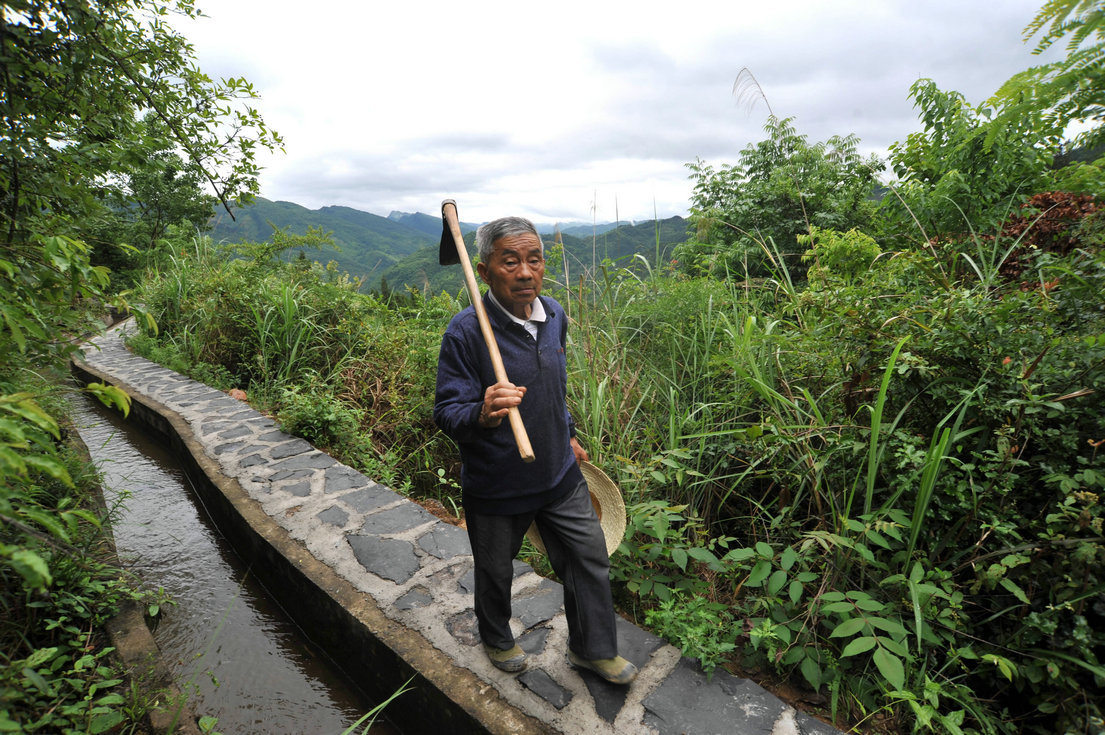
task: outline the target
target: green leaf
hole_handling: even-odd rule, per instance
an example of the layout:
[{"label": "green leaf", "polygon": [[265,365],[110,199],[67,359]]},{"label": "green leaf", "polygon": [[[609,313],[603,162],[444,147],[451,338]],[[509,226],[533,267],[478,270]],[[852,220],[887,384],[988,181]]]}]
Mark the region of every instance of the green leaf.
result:
[{"label": "green leaf", "polygon": [[908,648],[901,642],[887,636],[884,636],[879,639],[880,644],[892,653],[905,659],[908,659],[909,655]]},{"label": "green leaf", "polygon": [[798,554],[793,547],[788,546],[781,552],[780,562],[780,566],[783,570],[788,571],[792,568],[798,559]]},{"label": "green leaf", "polygon": [[790,600],[793,604],[798,604],[803,594],[803,586],[798,580],[792,580],[789,586],[788,593]]},{"label": "green leaf", "polygon": [[722,560],[735,562],[745,560],[755,555],[755,551],[753,549],[744,547],[733,549],[726,553]]},{"label": "green leaf", "polygon": [[984,661],[994,664],[999,671],[1008,681],[1013,682],[1017,667],[1013,662],[1004,657],[992,654],[986,654],[982,657]]},{"label": "green leaf", "polygon": [[888,550],[891,548],[889,544],[881,534],[873,530],[869,530],[866,535],[869,540],[876,545]]},{"label": "green leaf", "polygon": [[800,665],[800,671],[813,690],[816,691],[820,688],[822,677],[822,672],[820,667],[816,660],[811,656],[807,655]]},{"label": "green leaf", "polygon": [[27,466],[32,467],[49,476],[61,482],[68,487],[74,487],[74,484],[65,466],[57,460],[48,456],[36,454],[29,454],[22,456]]},{"label": "green leaf", "polygon": [[109,731],[125,720],[122,712],[118,711],[112,711],[95,715],[92,719],[89,725],[89,732],[93,735],[98,735]]},{"label": "green leaf", "polygon": [[47,563],[36,553],[28,549],[19,549],[12,553],[10,560],[11,565],[23,578],[27,586],[33,589],[43,589],[52,584],[52,577]]},{"label": "green leaf", "polygon": [[24,422],[19,422],[3,418],[0,418],[0,436],[4,439],[6,444],[23,448],[28,448],[30,439],[27,433],[28,428]]},{"label": "green leaf", "polygon": [[130,396],[122,390],[115,386],[96,382],[91,382],[84,387],[86,391],[91,393],[102,403],[109,408],[113,407],[119,410],[126,418],[129,414],[131,400]]},{"label": "green leaf", "polygon": [[836,626],[830,634],[830,637],[845,637],[854,635],[862,630],[866,627],[867,623],[863,618],[852,618],[845,621]]},{"label": "green leaf", "polygon": [[1000,585],[1015,596],[1020,601],[1025,604],[1030,604],[1030,601],[1026,594],[1021,587],[1008,578],[1004,578],[1000,580]]},{"label": "green leaf", "polygon": [[877,639],[869,636],[852,639],[844,648],[841,653],[841,657],[847,657],[867,652],[876,646]]},{"label": "green leaf", "polygon": [[872,627],[879,628],[889,633],[897,639],[904,639],[908,634],[906,628],[899,622],[880,617],[868,617],[866,620]]},{"label": "green leaf", "polygon": [[772,574],[768,582],[767,591],[769,595],[774,596],[778,594],[785,584],[787,580],[787,575],[786,571],[779,569]]},{"label": "green leaf", "polygon": [[884,609],[884,604],[876,600],[869,598],[863,598],[855,600],[856,607],[865,611],[880,611]]},{"label": "green leaf", "polygon": [[751,587],[759,587],[771,572],[772,568],[771,562],[767,560],[762,560],[755,565],[744,585]]},{"label": "green leaf", "polygon": [[70,517],[83,519],[84,520],[97,528],[101,526],[100,519],[94,514],[92,512],[82,508],[78,508],[66,511],[62,514],[67,518],[67,522]]},{"label": "green leaf", "polygon": [[880,673],[887,681],[893,689],[900,689],[904,688],[905,682],[905,676],[903,663],[899,658],[891,654],[886,649],[879,647],[871,657]]},{"label": "green leaf", "polygon": [[691,547],[686,550],[687,555],[695,560],[708,565],[711,569],[720,570],[720,564],[718,558],[708,549],[701,547]]},{"label": "green leaf", "polygon": [[25,506],[19,509],[19,514],[26,519],[38,524],[52,535],[64,541],[69,542],[69,536],[63,524],[59,522],[57,516],[46,511],[38,507],[30,506]]},{"label": "green leaf", "polygon": [[755,544],[755,550],[758,555],[765,559],[769,560],[774,558],[774,551],[770,545],[765,542],[760,541]]},{"label": "green leaf", "polygon": [[54,691],[49,682],[36,670],[29,667],[24,667],[21,672],[24,677],[42,694],[48,696],[53,696]]},{"label": "green leaf", "polygon": [[51,660],[57,655],[58,647],[48,647],[46,648],[37,649],[25,660],[25,665],[29,667],[36,668],[40,666],[44,663]]},{"label": "green leaf", "polygon": [[60,433],[57,421],[36,403],[31,398],[29,393],[26,392],[0,396],[0,408],[26,419],[56,438],[60,438]]},{"label": "green leaf", "polygon": [[853,603],[848,601],[843,601],[839,602],[831,602],[821,606],[821,611],[823,614],[834,613],[852,613],[855,608]]},{"label": "green leaf", "polygon": [[853,545],[855,549],[863,559],[870,563],[875,562],[875,556],[865,544],[857,542]]},{"label": "green leaf", "polygon": [[679,548],[673,548],[671,551],[671,556],[674,563],[679,567],[681,571],[686,572],[687,556],[686,550]]}]

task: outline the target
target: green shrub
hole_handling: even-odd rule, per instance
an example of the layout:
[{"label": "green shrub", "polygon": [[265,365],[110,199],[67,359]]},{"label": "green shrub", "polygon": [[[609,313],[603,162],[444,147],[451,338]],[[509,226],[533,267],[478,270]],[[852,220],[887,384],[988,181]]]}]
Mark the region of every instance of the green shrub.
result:
[{"label": "green shrub", "polygon": [[358,431],[360,420],[358,412],[347,407],[323,389],[292,386],[284,389],[280,399],[280,406],[277,418],[283,430],[301,437],[322,448],[341,447],[349,444]]},{"label": "green shrub", "polygon": [[679,647],[684,655],[697,659],[709,678],[714,669],[728,659],[735,646],[732,640],[732,616],[725,604],[710,601],[704,598],[677,593],[670,598],[661,602],[658,608],[647,611],[646,622],[660,635]]},{"label": "green shrub", "polygon": [[[650,619],[710,668],[731,654],[825,694],[838,721],[856,723],[878,711],[951,732],[1045,731],[1094,721],[1099,712],[1077,694],[1096,686],[1103,656],[1101,613],[1103,420],[1093,397],[1105,394],[1105,259],[1090,246],[1017,255],[1026,276],[1012,284],[1001,272],[1010,246],[972,235],[954,247],[883,253],[861,233],[818,233],[813,253],[827,265],[804,290],[780,270],[772,279],[739,283],[604,270],[599,281],[558,296],[571,311],[568,401],[594,459],[617,475],[627,499],[629,528],[611,569],[619,601]],[[267,401],[286,427],[401,490],[456,503],[457,454],[430,421],[440,331],[460,304],[415,295],[389,306],[331,283],[318,271],[222,261],[200,247],[195,257],[211,258],[187,289],[194,314],[151,296],[174,326],[157,336],[157,345],[215,379],[252,380],[251,399]],[[183,276],[168,272],[147,282],[159,293]],[[716,638],[703,638],[706,620],[715,620]],[[193,274],[192,263],[170,265]]]}]

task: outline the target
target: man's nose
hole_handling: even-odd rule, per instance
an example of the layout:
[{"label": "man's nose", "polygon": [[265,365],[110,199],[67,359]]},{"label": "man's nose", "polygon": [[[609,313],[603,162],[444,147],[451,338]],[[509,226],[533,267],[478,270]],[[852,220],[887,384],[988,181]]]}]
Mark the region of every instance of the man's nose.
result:
[{"label": "man's nose", "polygon": [[521,261],[516,272],[516,277],[519,279],[529,279],[533,277],[533,268],[525,261]]}]

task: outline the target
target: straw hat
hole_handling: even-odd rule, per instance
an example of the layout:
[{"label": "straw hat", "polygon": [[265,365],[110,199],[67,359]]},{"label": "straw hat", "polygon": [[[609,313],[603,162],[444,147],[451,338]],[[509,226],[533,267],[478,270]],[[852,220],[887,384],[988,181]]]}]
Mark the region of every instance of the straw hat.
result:
[{"label": "straw hat", "polygon": [[[605,538],[608,555],[612,555],[623,539],[626,527],[626,514],[624,502],[619,489],[611,479],[599,468],[584,460],[579,464],[588,485],[591,501],[599,520]],[[535,523],[528,528],[526,535],[532,544],[542,553],[547,553]]]}]

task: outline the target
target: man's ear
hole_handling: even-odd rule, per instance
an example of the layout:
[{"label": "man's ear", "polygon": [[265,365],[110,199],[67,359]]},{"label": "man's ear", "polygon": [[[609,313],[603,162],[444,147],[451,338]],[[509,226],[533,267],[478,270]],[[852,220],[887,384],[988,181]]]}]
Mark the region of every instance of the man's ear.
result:
[{"label": "man's ear", "polygon": [[490,286],[490,281],[488,277],[487,269],[487,265],[483,262],[478,262],[476,266],[477,267],[477,271],[481,279]]}]

